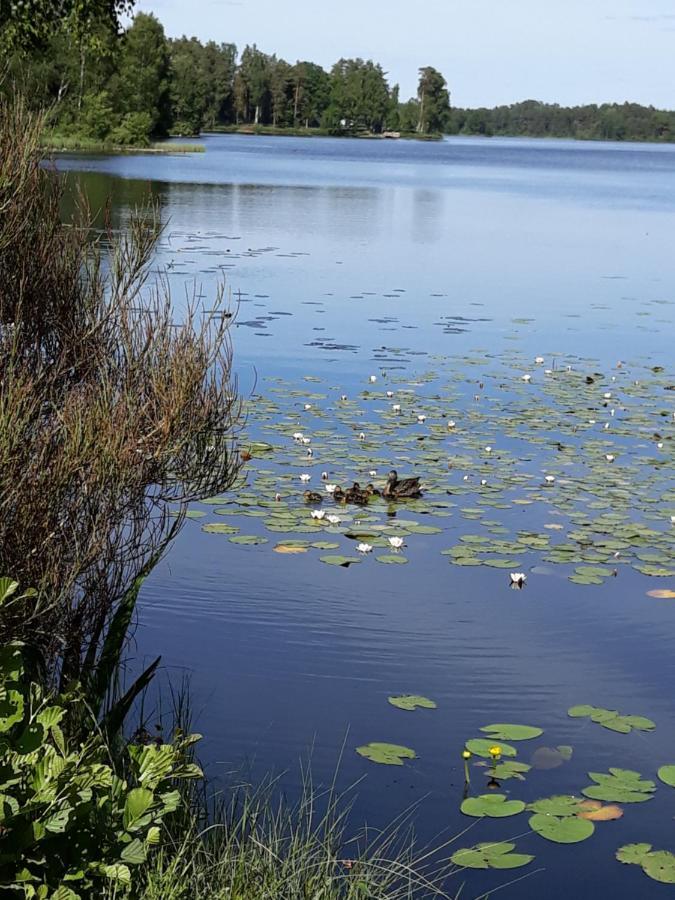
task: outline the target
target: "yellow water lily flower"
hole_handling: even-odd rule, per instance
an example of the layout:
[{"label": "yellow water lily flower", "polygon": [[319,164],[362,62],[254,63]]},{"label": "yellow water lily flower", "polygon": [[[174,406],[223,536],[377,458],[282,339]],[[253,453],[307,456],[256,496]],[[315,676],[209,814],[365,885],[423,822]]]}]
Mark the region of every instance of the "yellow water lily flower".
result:
[{"label": "yellow water lily flower", "polygon": [[493,746],[493,747],[489,748],[489,752],[492,758],[496,760],[501,756],[502,752],[501,747],[497,745]]}]

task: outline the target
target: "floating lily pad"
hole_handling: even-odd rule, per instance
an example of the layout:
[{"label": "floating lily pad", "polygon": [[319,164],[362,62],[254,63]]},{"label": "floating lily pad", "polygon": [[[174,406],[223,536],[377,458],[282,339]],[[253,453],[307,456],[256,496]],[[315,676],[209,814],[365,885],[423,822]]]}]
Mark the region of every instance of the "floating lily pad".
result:
[{"label": "floating lily pad", "polygon": [[432,700],[423,696],[417,695],[401,695],[397,696],[390,696],[387,701],[392,705],[400,709],[408,711],[412,711],[418,708],[433,709],[437,709],[437,704]]},{"label": "floating lily pad", "polygon": [[505,794],[488,794],[475,797],[468,798],[460,805],[461,812],[467,816],[497,818],[508,817],[519,814],[525,809],[525,803],[519,800],[508,800]]},{"label": "floating lily pad", "polygon": [[361,562],[360,558],[338,555],[331,555],[327,556],[320,557],[320,561],[328,565],[345,567],[346,568],[353,564],[357,564]]},{"label": "floating lily pad", "polygon": [[402,766],[405,759],[415,759],[417,756],[414,750],[405,746],[387,743],[377,742],[373,742],[356,748],[356,752],[363,757],[380,764]]},{"label": "floating lily pad", "polygon": [[507,724],[492,724],[480,728],[480,731],[486,733],[494,740],[519,741],[532,739],[543,735],[543,729],[534,726]]},{"label": "floating lily pad", "polygon": [[620,819],[623,815],[623,810],[620,806],[613,804],[603,805],[601,801],[589,800],[585,800],[580,805],[580,810],[577,814],[578,817],[592,821],[610,821]]},{"label": "floating lily pad", "polygon": [[616,858],[621,862],[627,864],[636,864],[641,865],[643,861],[652,850],[652,845],[647,843],[635,843],[622,846],[616,851]]},{"label": "floating lily pad", "polygon": [[571,795],[557,795],[549,798],[545,798],[529,803],[527,809],[543,816],[566,817],[574,817],[582,808],[583,799],[579,797]]},{"label": "floating lily pad", "polygon": [[627,715],[621,715],[615,710],[609,710],[588,705],[580,705],[569,708],[568,713],[569,717],[589,717],[594,722],[601,725],[609,730],[627,734],[634,730],[645,731],[653,731],[657,725],[651,720],[643,716]]},{"label": "floating lily pad", "polygon": [[647,595],[653,598],[660,599],[675,599],[675,590],[665,589],[655,589],[647,591]]},{"label": "floating lily pad", "polygon": [[471,739],[466,742],[466,748],[473,754],[484,758],[491,759],[491,755],[490,750],[496,746],[500,747],[502,757],[515,757],[518,751],[510,745],[502,742],[489,739]]},{"label": "floating lily pad", "polygon": [[534,768],[541,770],[551,770],[559,767],[572,758],[573,750],[571,747],[561,745],[555,748],[543,746],[536,749],[532,755],[531,762]]},{"label": "floating lily pad", "polygon": [[640,865],[645,873],[656,882],[667,884],[675,884],[675,854],[668,851],[653,851],[651,844],[631,844],[621,847],[616,853],[616,858],[623,863]]},{"label": "floating lily pad", "polygon": [[481,869],[486,869],[490,868],[502,870],[518,868],[533,862],[534,856],[526,854],[515,853],[515,843],[503,842],[505,843],[482,843],[470,848],[457,850],[451,857],[451,863],[462,868]]},{"label": "floating lily pad", "polygon": [[516,761],[508,760],[504,762],[501,762],[494,766],[487,762],[478,764],[484,767],[486,775],[499,781],[513,779],[524,781],[524,774],[531,770],[532,767],[528,764]]},{"label": "floating lily pad", "polygon": [[643,780],[640,774],[631,770],[625,770],[617,768],[610,768],[609,774],[589,772],[589,777],[596,783],[581,791],[585,796],[591,799],[622,803],[643,802],[650,800],[656,788],[655,782],[648,780]]},{"label": "floating lily pad", "polygon": [[675,787],[675,765],[666,765],[659,768],[657,774],[660,780],[671,787]]},{"label": "floating lily pad", "polygon": [[255,535],[239,535],[228,538],[231,543],[245,545],[259,545],[268,543],[268,538]]},{"label": "floating lily pad", "polygon": [[376,557],[377,562],[384,564],[402,565],[408,563],[408,559],[402,555],[396,554],[392,554],[388,555],[381,555]]},{"label": "floating lily pad", "polygon": [[225,523],[208,523],[210,524],[203,525],[201,530],[207,533],[215,534],[234,535],[239,532],[239,528]]},{"label": "floating lily pad", "polygon": [[557,817],[552,815],[536,814],[529,819],[531,829],[547,840],[557,843],[568,844],[581,842],[591,837],[595,829],[593,822],[573,816]]}]

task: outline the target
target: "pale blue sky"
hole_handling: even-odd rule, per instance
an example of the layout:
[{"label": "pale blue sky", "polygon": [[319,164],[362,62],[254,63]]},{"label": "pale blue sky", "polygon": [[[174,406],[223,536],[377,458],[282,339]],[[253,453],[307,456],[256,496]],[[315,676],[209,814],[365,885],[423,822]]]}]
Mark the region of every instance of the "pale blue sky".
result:
[{"label": "pale blue sky", "polygon": [[675,109],[675,3],[671,0],[286,0],[137,0],[137,9],[156,13],[170,36],[185,35],[236,43],[239,49],[254,41],[264,52],[274,52],[292,62],[307,58],[328,67],[340,56],[360,56],[381,62],[393,83],[399,81],[403,99],[414,93],[418,66],[434,65],[444,73],[451,87],[454,106],[494,105],[530,98],[565,104],[629,100]]}]

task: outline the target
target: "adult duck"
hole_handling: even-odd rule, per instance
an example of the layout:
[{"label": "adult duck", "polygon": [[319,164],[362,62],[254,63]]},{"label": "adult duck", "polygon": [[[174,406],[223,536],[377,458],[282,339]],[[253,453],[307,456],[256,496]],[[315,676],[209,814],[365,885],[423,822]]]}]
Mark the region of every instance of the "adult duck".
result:
[{"label": "adult duck", "polygon": [[383,497],[391,500],[395,500],[420,497],[422,493],[420,486],[420,477],[415,477],[403,479],[399,479],[396,470],[392,470],[389,474],[387,480],[383,493]]}]

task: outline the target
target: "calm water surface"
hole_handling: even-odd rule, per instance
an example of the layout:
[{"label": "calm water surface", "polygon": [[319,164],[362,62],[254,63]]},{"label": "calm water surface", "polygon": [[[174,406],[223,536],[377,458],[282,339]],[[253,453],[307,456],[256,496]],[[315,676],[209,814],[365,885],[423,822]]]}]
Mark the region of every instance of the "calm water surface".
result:
[{"label": "calm water surface", "polygon": [[[473,357],[486,362],[468,374],[460,408],[467,408],[478,381],[504,358],[579,358],[591,372],[607,371],[620,360],[638,366],[662,365],[672,374],[675,307],[675,148],[513,140],[448,140],[439,144],[207,136],[205,155],[65,157],[58,166],[78,171],[95,208],[112,195],[116,224],[151,190],[167,224],[157,263],[168,270],[176,298],[195,292],[207,300],[223,277],[239,308],[233,341],[241,387],[266,395],[276,376],[301,386],[305,375],[323,379],[306,390],[362,392],[371,371],[407,379]],[[340,781],[345,786],[362,777],[354,817],[380,826],[417,801],[416,827],[423,840],[458,832],[474,821],[461,816],[463,742],[489,722],[524,722],[545,728],[545,736],[519,753],[526,762],[534,746],[574,745],[574,759],[554,772],[533,771],[524,783],[505,782],[506,791],[525,800],[578,791],[589,782],[586,773],[618,765],[653,777],[657,766],[675,762],[675,719],[673,715],[675,604],[646,597],[648,588],[675,587],[673,580],[648,578],[628,569],[599,586],[579,587],[563,577],[530,577],[525,591],[510,592],[504,570],[449,566],[438,550],[450,545],[447,536],[420,538],[412,565],[331,568],[312,555],[281,557],[267,546],[243,547],[201,532],[199,522],[190,522],[144,590],[137,639],[138,659],[160,653],[171,676],[189,673],[203,752],[212,773],[220,776],[246,765],[253,775],[290,770],[284,782],[291,794],[298,788],[298,762],[311,748],[315,779],[329,780],[345,740]],[[657,897],[669,890],[613,859],[617,846],[639,840],[674,850],[675,792],[661,784],[653,801],[628,807],[623,820],[598,825],[594,838],[573,847],[558,846],[528,832],[526,817],[475,824],[455,847],[519,835],[518,850],[535,854],[538,873],[501,891],[503,897]],[[568,706],[586,702],[648,716],[659,725],[653,734],[617,734],[566,716]],[[353,747],[378,739],[414,747],[420,758],[403,768],[378,767],[354,755]],[[404,713],[387,706],[387,695],[422,692],[439,703],[434,712]],[[511,873],[468,873],[463,897],[474,898],[509,881]],[[508,512],[515,527],[538,531],[545,521],[523,505]],[[672,458],[672,415],[662,429]],[[674,409],[672,393],[662,402],[667,411]]]}]

